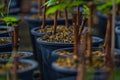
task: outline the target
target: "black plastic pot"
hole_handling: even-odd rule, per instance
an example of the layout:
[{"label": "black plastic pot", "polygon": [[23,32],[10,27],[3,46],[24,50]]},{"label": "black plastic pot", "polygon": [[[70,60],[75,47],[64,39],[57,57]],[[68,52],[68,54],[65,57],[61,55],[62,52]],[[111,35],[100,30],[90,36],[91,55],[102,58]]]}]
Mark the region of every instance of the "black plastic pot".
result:
[{"label": "black plastic pot", "polygon": [[[53,53],[51,53],[54,60],[52,61],[56,61],[56,59],[58,59],[60,57],[64,58],[73,56],[73,48],[61,48],[63,49],[58,49],[51,52]],[[57,53],[59,51],[67,51],[72,53],[69,55],[61,55]]]},{"label": "black plastic pot", "polygon": [[119,42],[120,36],[120,27],[116,27],[115,29],[116,37],[116,48],[120,49],[120,40]]},{"label": "black plastic pot", "polygon": [[115,53],[114,58],[115,67],[120,69],[120,49],[115,49]]},{"label": "black plastic pot", "polygon": [[18,7],[14,7],[16,8],[10,8],[9,15],[16,15],[20,13],[20,8]]},{"label": "black plastic pot", "polygon": [[[99,69],[91,70],[91,72],[88,68],[87,70],[88,70],[85,75],[85,77],[86,79],[84,80],[107,80],[108,76],[108,71],[107,70]],[[72,69],[61,67],[56,65],[56,62],[53,62],[52,65],[52,67],[54,70],[62,75],[64,75],[64,77],[68,77],[69,78],[57,79],[60,80],[76,80],[76,78],[74,77],[70,77],[72,76],[76,76],[78,71],[76,70],[78,69]],[[61,50],[70,51],[70,52],[73,51],[73,48],[61,48],[63,49],[58,49],[53,51],[52,54],[53,57],[56,57],[56,59],[59,57],[64,57],[65,58],[70,57],[73,55],[69,56],[65,56],[57,54],[56,52]],[[101,50],[101,48],[93,47],[93,50]]]},{"label": "black plastic pot", "polygon": [[10,36],[10,34],[12,34],[14,30],[11,26],[0,26],[0,30],[6,30],[1,32],[0,33],[0,37],[4,37],[7,36],[5,37]]},{"label": "black plastic pot", "polygon": [[[60,76],[59,73],[54,72],[54,70],[49,68],[51,68],[51,63],[54,59],[51,55],[51,53],[52,51],[57,49],[64,48],[73,47],[73,44],[71,43],[66,43],[52,42],[48,42],[40,40],[40,38],[37,39],[37,44],[39,45],[38,48],[40,49],[41,53],[43,54],[40,55],[40,54],[36,55],[39,57],[37,58],[41,57],[41,56],[42,55],[43,66],[43,72],[45,80],[47,80],[46,77],[49,77],[49,80],[51,80],[55,79],[56,80],[58,77],[59,75],[61,78],[61,74]],[[95,38],[93,39],[101,39],[99,40],[94,40],[99,42],[94,42],[93,43],[94,45],[98,45],[98,43],[102,43],[100,42],[104,41],[100,38],[93,37]]]},{"label": "black plastic pot", "polygon": [[92,33],[95,37],[96,36],[103,38],[105,37],[106,29],[107,21],[107,17],[104,15],[100,13],[97,14],[98,19],[98,23],[95,23],[93,26]]},{"label": "black plastic pot", "polygon": [[[23,55],[27,55],[25,56],[20,56],[21,59],[32,59],[33,55],[33,53],[31,52],[27,52],[19,51],[18,54]],[[3,55],[1,54],[5,55],[6,53],[6,57],[8,55],[11,55],[12,52],[0,52],[0,55]],[[0,61],[5,61],[9,59],[7,59],[0,59]]]},{"label": "black plastic pot", "polygon": [[[36,27],[41,26],[42,22],[42,20],[38,18],[39,19],[34,19],[30,18],[30,15],[26,16],[24,18],[29,24],[29,28],[31,29]],[[54,24],[54,20],[52,19],[47,19],[45,22],[46,25],[53,25]],[[57,20],[57,25],[65,25],[65,19],[61,19],[63,18]],[[72,25],[72,19],[69,19],[69,24]]]},{"label": "black plastic pot", "polygon": [[8,52],[12,51],[13,47],[12,48],[13,42],[12,44],[12,38],[10,37],[0,37],[1,40],[1,38],[4,39],[2,38],[6,39],[10,39],[11,41],[10,43],[2,44],[0,44],[0,52]]},{"label": "black plastic pot", "polygon": [[37,46],[38,46],[37,42],[36,41],[37,38],[43,36],[45,34],[43,33],[39,33],[36,31],[40,28],[38,27],[34,28],[31,30],[31,37],[32,45],[33,49],[34,57],[37,61],[38,57],[37,59],[37,54],[41,54],[41,52],[38,48]]},{"label": "black plastic pot", "polygon": [[[24,80],[33,80],[33,71],[38,67],[38,63],[34,61],[25,59],[21,59],[20,62],[27,64],[29,64],[31,66],[23,70],[19,70],[17,71],[18,77],[19,79]],[[2,74],[0,74],[0,77],[5,77],[7,75],[4,73]],[[1,65],[3,63],[2,61]],[[5,62],[4,61],[4,63],[5,63]]]},{"label": "black plastic pot", "polygon": [[[11,1],[10,8],[13,8],[20,7],[20,3],[22,3],[20,1],[22,0],[14,0],[16,1]],[[10,0],[7,1],[9,2]]]}]

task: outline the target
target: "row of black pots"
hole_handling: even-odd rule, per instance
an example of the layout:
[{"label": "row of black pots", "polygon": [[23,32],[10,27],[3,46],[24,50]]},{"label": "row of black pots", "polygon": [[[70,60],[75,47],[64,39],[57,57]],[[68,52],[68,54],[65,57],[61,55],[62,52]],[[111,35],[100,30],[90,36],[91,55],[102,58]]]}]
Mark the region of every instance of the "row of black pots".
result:
[{"label": "row of black pots", "polygon": [[[43,34],[37,32],[36,30],[40,28],[41,27],[36,27],[39,26],[41,24],[40,20],[34,20],[27,18],[26,19],[30,25],[30,28],[32,37],[33,49],[36,51],[33,53],[37,53],[35,55],[37,59],[38,60],[40,65],[43,65],[40,67],[40,71],[42,71],[44,78],[44,80],[48,80],[49,77],[49,80],[53,80],[53,79],[55,80],[59,77],[63,77],[63,75],[59,75],[61,74],[55,72],[50,65],[52,61],[51,52],[56,49],[62,48],[71,47],[74,45],[72,44],[57,43],[49,43],[44,41],[40,41],[40,40],[36,38],[43,36]],[[53,23],[49,22],[50,23],[46,24],[46,25],[50,24],[48,25],[53,25]],[[103,21],[106,22],[105,19],[106,21],[106,18],[102,17],[102,19],[104,19]],[[101,28],[100,24],[104,22],[100,22],[99,27],[100,28]],[[103,24],[102,27],[104,26],[105,28],[105,24]],[[97,45],[97,47],[99,43],[99,39]],[[102,42],[100,38],[100,43]],[[103,20],[99,20],[101,21]],[[47,23],[47,21],[45,22]],[[62,23],[61,25],[63,25]]]},{"label": "row of black pots", "polygon": [[[23,18],[29,23],[29,27],[30,29],[40,26],[42,23],[42,19],[36,18],[38,19],[36,19],[29,17],[33,15],[28,15]],[[65,25],[65,19],[61,18],[57,20],[57,25]],[[46,25],[53,25],[54,24],[54,20],[52,19],[46,19],[45,22]],[[72,19],[68,19],[69,24],[72,25]],[[36,13],[36,15],[37,15],[37,14]]]},{"label": "row of black pots", "polygon": [[[50,80],[54,79],[55,80],[60,77],[65,77],[65,76],[58,73],[53,70],[51,66],[52,61],[54,61],[54,57],[51,56],[51,52],[54,50],[61,48],[73,47],[73,44],[71,43],[61,43],[57,42],[59,43],[55,42],[57,43],[51,42],[49,42],[43,41],[38,38],[37,39],[37,44],[38,50],[42,53],[37,53],[37,57],[39,58],[39,63],[41,64],[42,62],[42,67],[44,79],[47,80],[49,77]],[[96,39],[97,39],[95,43],[93,42],[94,45],[92,46],[97,46],[101,43],[102,43],[103,40],[101,38],[95,37],[93,38]]]},{"label": "row of black pots", "polygon": [[[56,80],[55,76],[56,77],[58,78],[58,76],[60,76],[59,73],[57,77],[57,75],[54,71],[53,68],[52,70],[50,64],[52,60],[50,59],[52,59],[51,54],[52,51],[59,48],[67,47],[71,47],[74,45],[72,44],[65,44],[59,43],[61,44],[57,43],[59,44],[55,43],[48,43],[44,41],[41,41],[38,39],[37,38],[42,36],[44,35],[35,31],[39,28],[36,27],[42,24],[42,23],[41,21],[37,19],[38,20],[33,20],[26,17],[26,19],[30,25],[30,27],[32,38],[33,46],[36,54],[35,53],[36,57],[37,58],[38,58],[39,63],[42,64],[42,68],[41,71],[42,71],[44,75],[42,76],[44,76],[44,80],[47,80],[49,78],[50,80],[54,80],[52,79]],[[107,18],[104,16],[100,14],[98,14],[99,19],[99,23],[93,26],[97,26],[97,28],[95,27],[92,29],[96,32],[98,32],[98,35],[97,33],[93,33],[93,35],[94,35],[104,38],[106,29],[106,24]],[[46,25],[53,25],[53,23],[51,22],[47,22],[46,20]],[[36,38],[37,40],[37,41],[36,43]],[[37,28],[34,28],[35,27]]]},{"label": "row of black pots", "polygon": [[12,28],[14,27],[8,26],[0,26],[0,31],[1,29],[0,36],[0,37],[4,37],[7,36],[7,37],[13,34],[14,29]]},{"label": "row of black pots", "polygon": [[[12,51],[12,45],[14,44],[12,43],[12,37],[0,37],[1,43],[0,43],[0,52],[5,52],[5,51],[7,52],[10,51],[11,52]],[[4,40],[9,40],[9,42],[4,41]],[[3,42],[2,41],[3,40]],[[4,42],[4,43],[3,43]]]},{"label": "row of black pots", "polygon": [[[0,39],[5,40],[10,39],[10,42],[6,43],[2,43],[1,41],[0,48],[0,64],[7,63],[5,62],[9,59],[4,58],[6,57],[9,58],[12,52],[13,46],[12,37],[8,37],[13,34],[13,30],[14,30],[12,27],[8,26],[0,26],[1,33],[0,34]],[[20,62],[30,65],[29,67],[22,70],[18,70],[17,73],[19,79],[24,80],[33,80],[34,76],[33,77],[34,73],[33,75],[34,70],[38,68],[38,63],[35,61],[31,60],[29,60],[33,58],[33,53],[29,52],[27,52],[19,51],[18,54],[20,57]],[[5,80],[6,76],[6,74],[4,73],[2,74],[0,74],[0,79]]]},{"label": "row of black pots", "polygon": [[[36,47],[35,46],[36,42],[36,38],[42,36],[41,33],[36,32],[36,30],[40,28],[40,26],[42,23],[43,22],[39,19],[33,19],[28,16],[25,16],[25,20],[29,23],[29,28],[32,42],[33,45],[33,49],[34,53],[37,53]],[[104,36],[106,28],[105,25],[106,27],[106,17],[100,14],[98,14],[99,22],[98,24],[94,25],[93,29],[93,33],[94,31],[95,33],[94,32],[93,35],[104,38]],[[57,21],[58,25],[65,25],[65,20],[64,19],[60,19]],[[53,25],[54,21],[52,20],[46,20],[45,23],[47,25]],[[69,19],[69,23],[71,26],[72,23],[72,19]],[[97,31],[99,33],[96,33]]]},{"label": "row of black pots", "polygon": [[[38,63],[35,61],[31,60],[29,60],[33,58],[33,53],[29,52],[25,52],[22,51],[18,52],[19,57],[20,55],[20,62],[31,65],[27,68],[22,70],[21,70],[17,72],[18,78],[22,80],[33,80],[33,71],[38,68]],[[0,50],[3,50],[1,51],[0,52],[0,64],[1,64],[7,61],[9,59],[3,58],[6,57],[8,58],[8,55],[10,58],[9,54],[10,56],[12,52],[11,53],[12,49],[12,41],[11,43],[7,43],[7,44],[0,45]],[[7,78],[5,76],[7,75],[5,74],[0,74],[0,77]],[[3,37],[6,38],[11,38],[9,37]],[[1,38],[3,38],[2,36]],[[6,51],[8,52],[5,52]]]},{"label": "row of black pots", "polygon": [[[25,80],[33,80],[33,71],[38,67],[38,63],[36,61],[25,59],[20,59],[19,62],[30,65],[29,67],[22,70],[18,70],[17,73],[18,76],[17,77],[18,79]],[[0,74],[0,78],[3,80],[7,80],[6,79],[7,74],[3,73],[4,74]],[[0,64],[3,64],[7,62],[5,60],[4,62],[0,62]]]},{"label": "row of black pots", "polygon": [[[52,67],[55,71],[61,73],[59,74],[67,75],[68,79],[71,80],[76,80],[76,75],[78,71],[76,70],[78,69],[73,69],[61,67],[56,65],[56,60],[60,57],[66,58],[69,57],[74,56],[72,55],[67,56],[69,55],[65,56],[67,55],[61,55],[56,52],[61,51],[66,51],[73,52],[73,48],[61,48],[63,49],[58,49],[53,51],[52,54],[52,55],[54,58],[55,59],[53,63],[52,61]],[[108,71],[103,69],[96,69],[96,71],[95,69],[93,73],[93,71],[89,72],[86,72],[87,74],[90,73],[89,75],[86,75],[86,79],[84,80],[108,80],[109,76]],[[113,71],[118,71],[116,72],[120,71],[120,49],[115,49],[115,54],[114,55],[115,61],[114,59],[115,66],[115,70]],[[95,47],[93,47],[93,50],[98,50],[101,48]],[[66,79],[67,80],[67,78],[64,78],[59,80],[63,80]],[[71,75],[75,77],[74,78],[72,77],[71,76]],[[89,76],[92,74],[92,77]],[[93,76],[94,74],[94,78]]]}]

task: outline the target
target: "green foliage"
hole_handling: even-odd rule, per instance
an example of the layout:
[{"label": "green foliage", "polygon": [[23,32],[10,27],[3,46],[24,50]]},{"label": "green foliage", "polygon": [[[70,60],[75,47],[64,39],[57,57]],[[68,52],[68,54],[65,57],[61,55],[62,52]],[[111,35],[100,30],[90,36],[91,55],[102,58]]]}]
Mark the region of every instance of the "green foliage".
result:
[{"label": "green foliage", "polygon": [[2,9],[5,5],[4,4],[0,4],[0,9]]},{"label": "green foliage", "polygon": [[120,0],[116,0],[116,4],[120,4]]},{"label": "green foliage", "polygon": [[83,10],[82,14],[87,18],[89,17],[90,13],[90,9],[85,5],[83,5],[84,10]]},{"label": "green foliage", "polygon": [[85,4],[87,3],[81,0],[75,0],[71,2],[71,0],[49,0],[49,1],[44,4],[47,5],[49,7],[51,7],[47,10],[46,14],[48,14],[46,15],[53,14],[57,11],[60,11],[65,9],[65,7],[68,11],[72,11],[72,7]]},{"label": "green foliage", "polygon": [[45,7],[45,5],[50,6],[54,5],[59,2],[57,1],[59,0],[51,0],[47,1],[44,5]]},{"label": "green foliage", "polygon": [[[106,3],[102,4],[96,8],[98,9],[97,10],[101,12],[102,13],[109,14],[111,11],[113,4],[112,0],[108,0]],[[115,0],[116,2],[116,4],[120,4],[120,0]],[[97,1],[99,0],[94,0]]]},{"label": "green foliage", "polygon": [[15,17],[10,16],[8,17],[3,17],[1,20],[3,21],[8,25],[16,26],[16,21],[17,23],[19,19]]},{"label": "green foliage", "polygon": [[113,5],[112,1],[109,1],[97,7],[97,10],[101,12],[102,13],[109,14],[111,10]]}]

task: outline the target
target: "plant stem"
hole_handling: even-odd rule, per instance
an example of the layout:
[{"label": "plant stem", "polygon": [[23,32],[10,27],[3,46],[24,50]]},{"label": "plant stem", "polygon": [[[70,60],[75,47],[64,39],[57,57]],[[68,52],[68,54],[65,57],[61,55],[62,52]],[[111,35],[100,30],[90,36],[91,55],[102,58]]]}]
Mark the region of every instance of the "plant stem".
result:
[{"label": "plant stem", "polygon": [[[114,67],[113,60],[111,54],[111,38],[112,32],[111,34],[112,30],[112,15],[110,13],[109,15],[107,23],[107,26],[106,37],[105,50],[105,57],[107,65],[110,69],[110,76],[111,76],[112,76],[112,74]],[[112,78],[110,77],[111,78],[108,80],[112,80],[114,79],[110,79]]]},{"label": "plant stem", "polygon": [[41,9],[42,4],[42,0],[38,0],[38,16],[40,17],[42,14],[42,7]]},{"label": "plant stem", "polygon": [[87,43],[86,45],[87,37],[87,32],[88,31],[84,30],[81,37],[81,41],[79,45],[80,47],[79,52],[81,63],[79,61],[79,64],[77,76],[77,80],[84,80],[84,76],[85,68],[85,56],[84,52],[85,54]]},{"label": "plant stem", "polygon": [[89,45],[87,47],[88,53],[87,52],[88,56],[89,60],[91,65],[92,63],[92,37],[91,33],[93,24],[93,17],[94,3],[92,2],[90,2],[89,1],[88,6],[90,10],[90,14],[88,20],[88,40],[87,38],[88,42],[87,44]]},{"label": "plant stem", "polygon": [[68,13],[66,8],[65,11],[65,21],[66,27],[69,27],[68,18]]},{"label": "plant stem", "polygon": [[18,63],[18,59],[19,59],[17,55],[18,49],[18,26],[14,26],[14,41],[13,39],[14,44],[13,49],[13,53],[11,54],[14,54],[13,59],[13,64],[14,62],[13,67],[13,75],[12,73],[13,77],[14,75],[13,80],[17,80],[17,73]]},{"label": "plant stem", "polygon": [[62,18],[62,12],[60,10],[58,13],[58,18]]},{"label": "plant stem", "polygon": [[118,4],[117,5],[117,13],[116,11],[117,15],[120,15],[120,3]]},{"label": "plant stem", "polygon": [[83,16],[82,22],[79,29],[79,32],[78,37],[80,41],[81,34],[87,21],[87,19]]},{"label": "plant stem", "polygon": [[74,55],[77,55],[78,57],[78,48],[79,47],[78,44],[79,46],[78,42],[79,44],[78,35],[79,29],[77,23],[76,24],[77,16],[76,14],[73,14],[73,20],[74,32]]},{"label": "plant stem", "polygon": [[55,36],[57,27],[57,22],[58,10],[55,14],[54,20],[54,24],[53,33]]},{"label": "plant stem", "polygon": [[[43,13],[42,25],[42,29],[46,28],[45,27],[45,25],[46,15],[45,15],[47,8],[47,6],[45,5]],[[45,4],[47,0],[44,0],[44,2]]]},{"label": "plant stem", "polygon": [[14,38],[13,42],[14,42],[13,48],[17,50],[18,52],[18,26],[15,26],[14,29]]},{"label": "plant stem", "polygon": [[80,6],[77,6],[77,24],[79,27],[80,23]]}]

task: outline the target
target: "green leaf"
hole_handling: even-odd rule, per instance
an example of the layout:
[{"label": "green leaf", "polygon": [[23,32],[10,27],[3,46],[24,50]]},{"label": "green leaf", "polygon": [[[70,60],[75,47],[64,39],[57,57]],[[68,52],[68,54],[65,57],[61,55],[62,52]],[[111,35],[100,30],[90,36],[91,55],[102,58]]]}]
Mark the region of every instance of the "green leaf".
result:
[{"label": "green leaf", "polygon": [[2,20],[6,22],[17,22],[19,19],[15,17],[10,16],[8,17],[4,17]]},{"label": "green leaf", "polygon": [[84,8],[82,13],[87,19],[89,17],[90,13],[90,12],[89,8],[85,5],[83,5],[83,9]]},{"label": "green leaf", "polygon": [[4,7],[5,5],[4,4],[0,4],[0,9]]},{"label": "green leaf", "polygon": [[119,4],[120,2],[120,0],[116,0],[116,3]]},{"label": "green leaf", "polygon": [[47,10],[46,15],[52,14],[56,12],[57,11],[59,11],[65,9],[67,6],[64,4],[57,4],[59,5],[54,5],[56,6],[51,7]]}]

